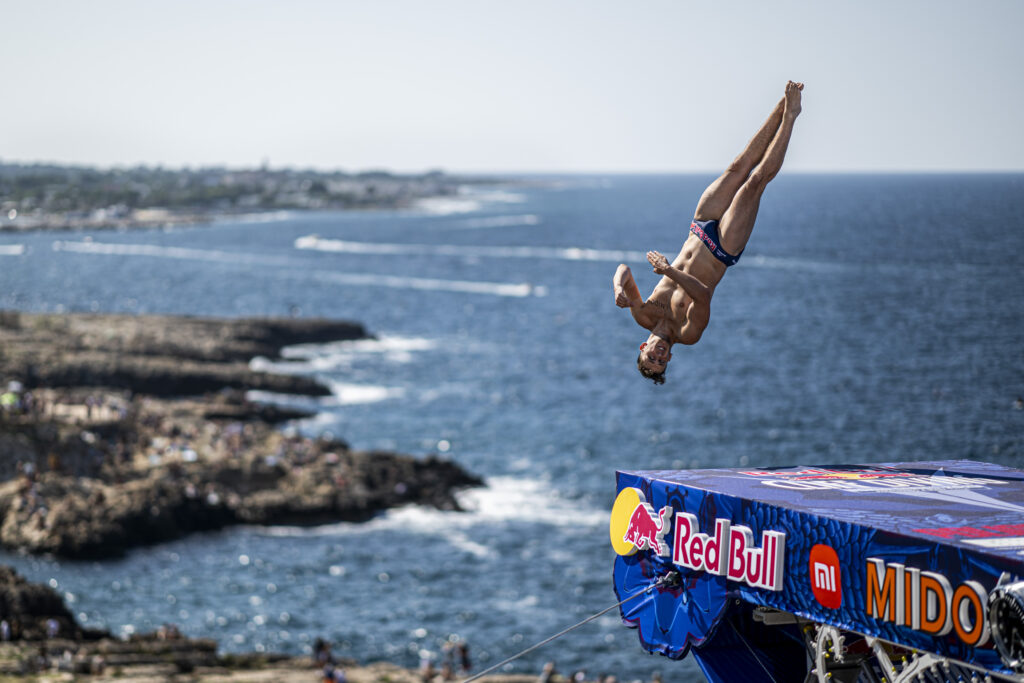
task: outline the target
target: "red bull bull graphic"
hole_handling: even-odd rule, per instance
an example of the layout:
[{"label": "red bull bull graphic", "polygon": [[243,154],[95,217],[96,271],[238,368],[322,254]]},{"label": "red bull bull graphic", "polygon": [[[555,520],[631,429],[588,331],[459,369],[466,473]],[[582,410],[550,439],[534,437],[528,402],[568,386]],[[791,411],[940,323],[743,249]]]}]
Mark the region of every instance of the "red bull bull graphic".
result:
[{"label": "red bull bull graphic", "polygon": [[1024,682],[1024,641],[1014,641],[1024,630],[1024,471],[970,460],[781,468],[619,472],[611,535],[616,554],[613,579],[619,599],[642,594],[622,607],[623,622],[636,628],[643,648],[676,659],[692,653],[710,681],[824,680],[841,666],[871,670],[878,680],[903,681],[934,665],[938,680],[982,680],[988,675]]},{"label": "red bull bull graphic", "polygon": [[669,556],[669,548],[663,537],[670,532],[673,509],[669,506],[664,506],[657,512],[647,502],[642,491],[632,488],[627,488],[620,492],[616,499],[611,517],[610,536],[613,547],[619,555],[631,555],[641,550],[652,550],[660,556]]},{"label": "red bull bull graphic", "polygon": [[659,555],[668,555],[668,546],[663,538],[669,530],[672,513],[672,509],[666,505],[656,516],[652,507],[645,503],[639,503],[630,518],[626,531],[623,537],[624,542],[632,544],[636,550],[654,549]]}]

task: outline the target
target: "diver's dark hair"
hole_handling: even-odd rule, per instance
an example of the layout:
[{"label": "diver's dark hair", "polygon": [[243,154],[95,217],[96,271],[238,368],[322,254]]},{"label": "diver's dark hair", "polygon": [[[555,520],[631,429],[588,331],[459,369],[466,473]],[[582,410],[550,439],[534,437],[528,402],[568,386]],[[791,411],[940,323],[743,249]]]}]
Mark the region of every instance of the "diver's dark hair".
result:
[{"label": "diver's dark hair", "polygon": [[665,378],[664,371],[660,372],[654,372],[650,370],[642,365],[642,354],[639,354],[637,360],[637,365],[638,369],[643,376],[652,380],[656,385],[665,384]]}]

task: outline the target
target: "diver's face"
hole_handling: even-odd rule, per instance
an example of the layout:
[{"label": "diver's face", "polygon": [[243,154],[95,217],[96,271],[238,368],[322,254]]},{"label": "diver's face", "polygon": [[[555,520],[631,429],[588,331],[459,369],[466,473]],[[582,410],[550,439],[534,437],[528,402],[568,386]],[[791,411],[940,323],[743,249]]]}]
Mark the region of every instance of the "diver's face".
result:
[{"label": "diver's face", "polygon": [[664,340],[653,335],[647,341],[640,345],[640,350],[641,362],[646,368],[655,373],[659,373],[664,372],[672,356],[671,351],[671,346]]}]

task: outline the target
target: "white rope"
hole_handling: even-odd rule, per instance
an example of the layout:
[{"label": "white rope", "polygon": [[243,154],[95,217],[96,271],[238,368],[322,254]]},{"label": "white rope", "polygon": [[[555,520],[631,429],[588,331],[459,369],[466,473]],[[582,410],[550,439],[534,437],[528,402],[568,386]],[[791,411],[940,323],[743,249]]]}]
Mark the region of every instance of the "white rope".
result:
[{"label": "white rope", "polygon": [[537,649],[574,630],[598,618],[608,612],[619,607],[625,603],[643,595],[658,586],[671,583],[677,578],[676,572],[671,572],[643,590],[612,605],[568,628],[539,642],[532,646],[462,681],[462,683],[470,683]]}]

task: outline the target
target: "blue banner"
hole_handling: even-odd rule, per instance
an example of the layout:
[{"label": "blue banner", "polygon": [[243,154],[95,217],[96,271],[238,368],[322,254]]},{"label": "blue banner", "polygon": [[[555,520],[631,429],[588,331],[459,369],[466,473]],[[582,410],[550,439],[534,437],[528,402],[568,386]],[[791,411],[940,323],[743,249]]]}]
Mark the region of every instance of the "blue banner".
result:
[{"label": "blue banner", "polygon": [[[678,659],[693,651],[706,671],[722,665],[705,659],[739,634],[744,610],[763,605],[816,621],[999,672],[1011,673],[992,641],[988,597],[1001,578],[1015,582],[1024,576],[1024,471],[969,460],[843,466],[617,472],[617,495],[609,529],[615,553],[614,582],[620,600],[646,590],[646,594],[622,606],[623,621],[637,628],[644,649]],[[678,580],[666,583],[663,578],[674,571]]]}]

